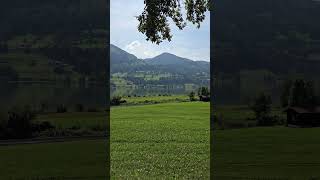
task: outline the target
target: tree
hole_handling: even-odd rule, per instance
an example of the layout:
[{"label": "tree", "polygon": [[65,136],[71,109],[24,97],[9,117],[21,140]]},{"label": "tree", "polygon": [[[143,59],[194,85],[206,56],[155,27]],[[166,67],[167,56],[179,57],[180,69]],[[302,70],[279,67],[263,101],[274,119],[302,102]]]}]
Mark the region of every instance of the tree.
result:
[{"label": "tree", "polygon": [[256,97],[252,105],[251,104],[251,108],[254,112],[256,121],[257,121],[257,125],[265,126],[274,124],[274,120],[273,119],[270,115],[271,110],[271,106],[272,102],[271,97],[263,93],[260,94],[260,95]]},{"label": "tree", "polygon": [[313,81],[307,81],[300,79],[298,80],[297,80],[291,85],[292,87],[290,88],[291,90],[287,96],[289,96],[289,100],[288,105],[293,106],[299,106],[307,108],[311,108],[317,105],[318,104],[317,100],[318,101],[314,91],[314,85]]},{"label": "tree", "polygon": [[145,7],[142,13],[137,18],[139,22],[138,29],[139,31],[147,36],[147,40],[157,44],[161,44],[162,40],[166,40],[171,41],[172,36],[170,30],[168,19],[170,17],[177,27],[181,30],[186,27],[186,21],[192,22],[192,23],[197,25],[197,28],[200,28],[200,24],[205,18],[205,13],[209,8],[210,0],[184,0],[185,7],[186,13],[186,20],[183,17],[181,7],[181,0],[144,0]]},{"label": "tree", "polygon": [[8,118],[7,116],[7,112],[6,112],[2,110],[0,110],[0,139],[4,139],[6,135],[6,130]]},{"label": "tree", "polygon": [[112,96],[111,103],[110,101],[111,106],[117,106],[121,104],[122,103],[126,103],[126,100],[122,100],[122,97],[120,96],[114,96],[113,98]]},{"label": "tree", "polygon": [[190,101],[195,101],[196,100],[195,97],[195,92],[191,91],[193,92],[190,92],[189,96],[188,94]]},{"label": "tree", "polygon": [[286,81],[285,82],[283,85],[283,88],[282,93],[280,97],[281,105],[283,107],[287,107],[289,105],[289,101],[292,87],[293,82],[290,80]]},{"label": "tree", "polygon": [[198,90],[198,96],[209,96],[210,95],[210,91],[209,91],[208,87],[200,87]]},{"label": "tree", "polygon": [[0,42],[0,53],[8,53],[9,50],[8,47],[7,43],[4,43]]},{"label": "tree", "polygon": [[30,106],[26,106],[23,108],[19,107],[15,107],[11,109],[8,113],[7,131],[9,139],[10,138],[28,138],[32,137],[32,119],[33,121],[36,117],[36,114],[34,110],[32,110]]}]

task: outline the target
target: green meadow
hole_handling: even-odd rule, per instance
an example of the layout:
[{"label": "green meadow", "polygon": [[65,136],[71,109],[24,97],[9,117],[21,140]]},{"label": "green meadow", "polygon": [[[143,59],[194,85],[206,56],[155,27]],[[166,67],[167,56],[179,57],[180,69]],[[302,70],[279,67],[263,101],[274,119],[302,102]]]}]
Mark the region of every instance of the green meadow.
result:
[{"label": "green meadow", "polygon": [[208,179],[209,175],[210,150],[209,147],[209,103],[196,102],[192,103],[166,103],[154,105],[136,106],[113,108],[111,111],[111,171],[113,179],[163,179]]},{"label": "green meadow", "polygon": [[58,143],[39,144],[27,145],[22,145],[0,146],[0,174],[1,180],[6,180],[53,179],[74,179],[97,180],[105,180],[107,164],[106,163],[106,146],[105,141],[99,140],[93,141],[87,140],[89,141],[81,141]]},{"label": "green meadow", "polygon": [[[209,127],[209,103],[197,102],[172,102],[148,105],[111,107],[111,173],[112,179],[208,179],[210,170],[209,164],[210,160]],[[317,179],[320,175],[320,147],[319,142],[320,128],[290,128],[282,126],[266,127],[252,127],[244,126],[240,128],[221,129],[217,128],[214,132],[214,142],[213,153],[214,165],[212,169],[215,179],[221,180],[238,179],[283,179],[302,180]],[[0,167],[1,177],[16,179],[24,177],[38,177],[42,178],[57,177],[92,179],[104,179],[106,165],[106,146],[105,141],[97,140],[84,140],[71,142],[27,145],[0,146]],[[39,116],[38,120],[47,120],[59,126],[70,127],[75,124],[80,124],[85,127],[99,126],[104,125],[107,115],[103,112],[83,112],[45,115]],[[247,117],[252,115],[248,108],[237,106],[216,107],[216,115],[224,116],[224,119],[233,122],[247,123]],[[283,115],[279,109],[273,108],[273,114]]]},{"label": "green meadow", "polygon": [[276,127],[267,127],[265,128],[249,128],[229,130],[217,130],[214,134],[215,143],[213,155],[214,163],[213,171],[215,179],[221,180],[238,179],[256,179],[311,180],[320,179],[320,146],[319,142],[320,128],[298,128]]},{"label": "green meadow", "polygon": [[160,95],[162,96],[157,95],[159,96],[143,96],[137,97],[139,96],[134,97],[134,96],[127,97],[123,97],[123,99],[127,101],[126,105],[134,105],[149,104],[153,104],[173,102],[185,102],[189,101],[189,97],[185,95],[171,95],[166,96]]}]

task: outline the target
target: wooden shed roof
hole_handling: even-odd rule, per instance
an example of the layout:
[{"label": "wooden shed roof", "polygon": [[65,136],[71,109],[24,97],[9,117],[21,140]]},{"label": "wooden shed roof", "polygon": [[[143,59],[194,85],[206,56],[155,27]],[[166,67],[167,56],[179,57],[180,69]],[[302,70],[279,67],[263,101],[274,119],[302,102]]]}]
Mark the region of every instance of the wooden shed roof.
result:
[{"label": "wooden shed roof", "polygon": [[320,113],[320,106],[317,106],[313,108],[307,108],[295,106],[293,107],[288,107],[283,111],[286,112],[290,110],[295,111],[297,113],[303,114],[306,113],[314,113],[312,114],[316,113]]}]

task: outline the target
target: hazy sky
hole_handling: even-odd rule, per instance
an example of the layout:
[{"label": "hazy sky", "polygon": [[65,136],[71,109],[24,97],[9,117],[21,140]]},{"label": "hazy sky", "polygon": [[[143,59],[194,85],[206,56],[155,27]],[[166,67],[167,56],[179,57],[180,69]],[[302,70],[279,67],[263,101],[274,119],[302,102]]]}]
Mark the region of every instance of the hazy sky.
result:
[{"label": "hazy sky", "polygon": [[145,35],[137,31],[138,22],[135,16],[140,15],[144,7],[144,0],[111,0],[111,24],[110,28],[111,32],[111,43],[135,55],[139,58],[146,58],[153,57],[162,53],[165,52],[171,53],[176,55],[194,60],[201,60],[210,61],[210,16],[209,11],[206,15],[206,20],[202,24],[200,29],[197,29],[195,25],[188,23],[188,25],[185,29],[181,31],[172,24],[171,25],[171,30],[173,35],[172,42],[164,41],[159,45],[146,41]]}]

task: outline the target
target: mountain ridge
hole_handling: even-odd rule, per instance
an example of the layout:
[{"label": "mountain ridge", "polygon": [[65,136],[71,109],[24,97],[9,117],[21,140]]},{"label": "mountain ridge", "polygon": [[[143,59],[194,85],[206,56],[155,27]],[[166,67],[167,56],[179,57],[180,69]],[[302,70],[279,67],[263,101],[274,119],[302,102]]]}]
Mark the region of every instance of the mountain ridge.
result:
[{"label": "mountain ridge", "polygon": [[136,85],[146,85],[150,84],[163,85],[184,85],[186,84],[207,85],[209,81],[210,77],[210,66],[209,62],[203,61],[194,61],[187,58],[183,58],[173,54],[166,52],[152,58],[140,59],[124,50],[110,43],[111,71],[111,76],[113,76],[113,84],[123,85],[123,81],[127,84]]}]

